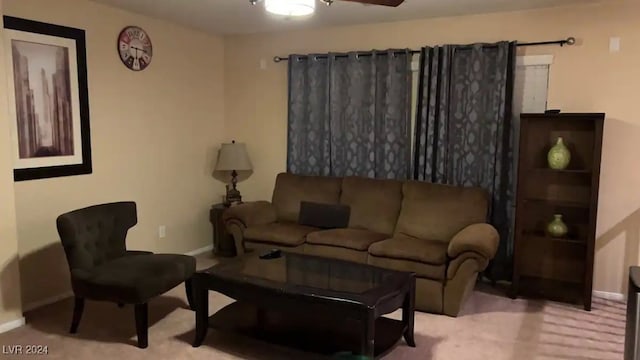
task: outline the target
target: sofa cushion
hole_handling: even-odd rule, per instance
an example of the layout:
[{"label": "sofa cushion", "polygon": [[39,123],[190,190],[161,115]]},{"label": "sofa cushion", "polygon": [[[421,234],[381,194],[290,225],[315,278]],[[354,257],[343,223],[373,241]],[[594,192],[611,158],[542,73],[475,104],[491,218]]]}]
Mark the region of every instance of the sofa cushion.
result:
[{"label": "sofa cushion", "polygon": [[369,253],[374,256],[388,258],[403,260],[409,260],[429,264],[439,265],[446,264],[447,258],[447,244],[437,241],[432,241],[420,239],[401,234],[397,234],[392,238],[374,244],[369,247]]},{"label": "sofa cushion", "polygon": [[468,225],[486,222],[488,207],[488,194],[481,188],[469,188],[413,181],[406,181],[403,186],[403,198],[402,207],[395,230],[395,234],[406,234],[417,238],[434,240],[448,243],[454,235]]},{"label": "sofa cushion", "polygon": [[351,209],[351,214],[349,224],[349,228],[358,228],[367,229],[375,232],[387,234],[393,234],[400,210],[402,201],[402,182],[395,180],[372,179],[357,177],[344,177],[342,185],[342,191],[340,203],[349,205]]},{"label": "sofa cushion", "polygon": [[388,238],[388,235],[374,232],[362,229],[334,229],[314,232],[307,235],[306,243],[317,245],[322,245],[352,249],[362,251],[366,251],[371,244]]},{"label": "sofa cushion", "polygon": [[444,264],[439,265],[425,264],[425,263],[408,260],[404,260],[381,257],[378,257],[373,255],[369,255],[368,260],[368,264],[375,266],[393,270],[409,272],[414,272],[417,277],[441,281],[445,279],[446,265]]},{"label": "sofa cushion", "polygon": [[303,244],[305,240],[305,236],[310,233],[320,229],[312,227],[296,224],[298,223],[284,223],[278,222],[264,225],[256,225],[245,229],[244,236],[246,240],[257,242],[263,242],[277,244],[294,247]]},{"label": "sofa cushion", "polygon": [[278,221],[285,222],[297,222],[299,217],[300,203],[304,201],[332,204],[339,204],[342,179],[340,178],[315,176],[305,176],[282,173],[277,176],[272,201]]},{"label": "sofa cushion", "polygon": [[303,250],[305,254],[316,256],[343,260],[356,263],[366,264],[369,256],[368,252],[341,247],[311,244],[307,242],[303,246]]},{"label": "sofa cushion", "polygon": [[327,229],[338,228],[345,228],[348,226],[350,214],[350,210],[349,206],[338,204],[325,204],[312,202],[302,201],[300,205],[300,211],[298,223],[302,225],[310,226]]}]

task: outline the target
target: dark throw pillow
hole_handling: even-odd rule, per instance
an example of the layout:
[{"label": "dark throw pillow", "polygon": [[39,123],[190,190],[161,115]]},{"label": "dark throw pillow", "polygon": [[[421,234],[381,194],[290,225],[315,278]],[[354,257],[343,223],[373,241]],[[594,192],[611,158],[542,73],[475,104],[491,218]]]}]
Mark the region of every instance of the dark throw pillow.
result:
[{"label": "dark throw pillow", "polygon": [[301,225],[311,226],[325,229],[340,228],[344,228],[348,227],[350,215],[350,207],[346,205],[317,203],[313,202],[302,201],[300,204],[299,218],[298,223]]}]

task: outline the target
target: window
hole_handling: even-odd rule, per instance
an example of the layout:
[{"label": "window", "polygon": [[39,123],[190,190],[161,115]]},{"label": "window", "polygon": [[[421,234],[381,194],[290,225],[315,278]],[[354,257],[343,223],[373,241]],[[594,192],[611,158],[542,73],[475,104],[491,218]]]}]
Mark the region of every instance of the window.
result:
[{"label": "window", "polygon": [[517,58],[517,62],[514,89],[514,99],[513,106],[514,114],[527,113],[539,113],[544,112],[547,108],[547,97],[549,77],[549,69],[554,57],[550,55],[543,55],[541,56],[522,56]]},{"label": "window", "polygon": [[547,102],[550,66],[553,61],[553,55],[538,55],[536,56],[519,56],[517,60],[514,87],[513,110],[513,122],[512,120],[514,138],[513,143],[514,150],[513,154],[514,168],[517,172],[520,124],[520,113],[542,113],[547,110]]}]

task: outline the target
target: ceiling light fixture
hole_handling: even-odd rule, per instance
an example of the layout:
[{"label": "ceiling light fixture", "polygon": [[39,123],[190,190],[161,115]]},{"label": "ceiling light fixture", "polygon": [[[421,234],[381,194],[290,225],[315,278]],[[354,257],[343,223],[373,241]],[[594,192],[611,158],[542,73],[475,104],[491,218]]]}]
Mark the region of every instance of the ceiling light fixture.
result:
[{"label": "ceiling light fixture", "polygon": [[268,12],[279,15],[292,16],[304,16],[311,15],[315,10],[315,0],[265,0],[265,8]]}]

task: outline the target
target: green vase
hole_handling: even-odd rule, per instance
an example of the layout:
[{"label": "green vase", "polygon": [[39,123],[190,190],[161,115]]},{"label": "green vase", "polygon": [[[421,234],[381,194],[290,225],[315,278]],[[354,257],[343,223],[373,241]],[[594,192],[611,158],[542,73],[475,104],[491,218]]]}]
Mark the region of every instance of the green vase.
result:
[{"label": "green vase", "polygon": [[571,155],[569,149],[565,145],[562,137],[558,137],[556,143],[549,151],[547,156],[548,164],[551,169],[558,170],[562,170],[566,168],[569,164],[571,159]]},{"label": "green vase", "polygon": [[559,214],[555,214],[554,216],[554,220],[551,221],[547,226],[547,231],[551,236],[556,237],[562,237],[566,235],[568,231],[567,225],[563,222],[562,217],[563,216]]}]

